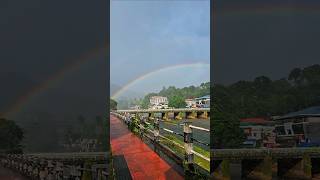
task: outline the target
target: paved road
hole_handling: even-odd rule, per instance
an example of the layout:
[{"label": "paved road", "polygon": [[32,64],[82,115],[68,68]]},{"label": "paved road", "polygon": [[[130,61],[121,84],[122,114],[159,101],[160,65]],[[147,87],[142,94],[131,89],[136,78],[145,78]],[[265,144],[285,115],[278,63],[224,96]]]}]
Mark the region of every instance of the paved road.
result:
[{"label": "paved road", "polygon": [[26,178],[20,175],[9,169],[5,168],[4,168],[0,166],[0,180],[28,180],[28,178]]},{"label": "paved road", "polygon": [[128,130],[126,125],[120,120],[114,116],[111,116],[110,126],[110,130],[111,144],[113,156],[123,156],[126,163],[130,172],[132,179],[137,180],[158,180],[163,179],[176,180],[185,179],[156,153],[137,137]]}]

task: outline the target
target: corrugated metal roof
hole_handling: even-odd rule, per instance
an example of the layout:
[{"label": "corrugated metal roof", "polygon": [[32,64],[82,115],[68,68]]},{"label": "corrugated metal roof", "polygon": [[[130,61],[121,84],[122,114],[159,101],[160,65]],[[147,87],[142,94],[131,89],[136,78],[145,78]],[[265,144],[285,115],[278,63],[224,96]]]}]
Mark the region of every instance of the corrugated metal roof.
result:
[{"label": "corrugated metal roof", "polygon": [[205,95],[207,96],[204,96],[196,98],[194,99],[206,99],[210,98],[210,95]]},{"label": "corrugated metal roof", "polygon": [[280,117],[281,118],[276,118],[280,120],[281,119],[285,119],[294,117],[303,116],[320,116],[320,106],[313,106],[315,107],[311,107],[298,111],[289,113],[285,115]]}]

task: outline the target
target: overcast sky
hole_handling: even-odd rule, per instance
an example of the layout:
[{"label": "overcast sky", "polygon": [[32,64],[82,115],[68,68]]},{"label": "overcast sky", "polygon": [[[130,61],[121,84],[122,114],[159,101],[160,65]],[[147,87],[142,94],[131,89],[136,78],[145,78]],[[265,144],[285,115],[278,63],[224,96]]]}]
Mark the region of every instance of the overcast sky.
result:
[{"label": "overcast sky", "polygon": [[[210,8],[209,0],[191,1],[117,1],[113,0],[111,6],[111,84],[116,84],[122,86],[135,79],[143,75],[164,67],[182,64],[199,63],[210,64]],[[145,92],[159,90],[164,86],[175,85],[179,87],[195,84],[196,85],[210,80],[210,71],[209,66],[190,68],[183,67],[169,70],[165,72],[154,74],[145,79],[139,80],[140,85],[132,87],[131,90]],[[188,77],[181,78],[184,74]],[[192,78],[189,77],[192,73]]]},{"label": "overcast sky", "polygon": [[216,1],[214,46],[213,81],[217,83],[231,83],[240,80],[252,80],[255,76],[264,75],[277,79],[287,76],[290,70],[296,67],[305,67],[316,63],[320,63],[320,53],[319,49],[320,35],[320,1],[312,0],[306,0],[302,1],[298,0],[268,0],[270,1],[259,0],[255,1],[251,0],[225,0],[221,1]]},{"label": "overcast sky", "polygon": [[[106,15],[106,4],[97,1],[77,0],[56,0],[52,1],[30,0],[0,0],[0,100],[0,113],[8,111],[18,104],[22,101],[21,109],[24,110],[37,105],[37,108],[33,108],[32,112],[46,111],[53,112],[60,108],[71,113],[81,114],[86,109],[85,104],[90,104],[81,102],[81,97],[93,100],[99,105],[89,105],[96,111],[105,113],[105,100],[107,96],[107,80],[106,41],[108,19]],[[88,62],[81,66],[74,71],[72,67],[82,61]],[[80,107],[72,110],[68,107],[76,107]],[[51,80],[58,80],[54,82]]]}]

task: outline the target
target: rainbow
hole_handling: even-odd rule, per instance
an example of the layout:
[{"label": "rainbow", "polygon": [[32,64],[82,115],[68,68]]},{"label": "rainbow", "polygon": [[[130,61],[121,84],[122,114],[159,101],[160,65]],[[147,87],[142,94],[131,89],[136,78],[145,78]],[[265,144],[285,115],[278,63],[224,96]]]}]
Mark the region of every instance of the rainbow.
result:
[{"label": "rainbow", "polygon": [[171,66],[163,67],[144,74],[130,81],[124,86],[114,93],[111,97],[112,99],[116,99],[122,94],[135,84],[157,73],[165,72],[171,70],[173,70],[181,68],[192,67],[196,68],[203,67],[210,67],[210,64],[206,63],[191,63],[187,64],[179,64]]},{"label": "rainbow", "polygon": [[[214,15],[242,15],[255,13],[258,14],[266,13],[271,14],[286,14],[291,15],[291,13],[320,13],[320,3],[308,3],[302,2],[297,4],[284,4],[267,3],[260,6],[256,5],[248,6],[244,6],[239,4],[238,6],[231,6],[221,9],[220,13],[215,12]],[[22,96],[10,107],[2,115],[5,117],[16,113],[38,94],[57,84],[69,73],[75,71],[91,60],[90,56],[91,57],[101,50],[105,50],[105,47],[96,49],[92,51],[83,55],[77,60],[70,64],[64,67],[56,73],[51,76],[45,81],[38,86],[35,87]],[[184,67],[209,66],[209,64],[197,63],[191,64],[182,64],[166,67],[161,68],[145,74],[133,80],[128,83],[115,93],[112,96],[112,98],[116,98],[136,83],[154,74],[155,73],[177,68]]]},{"label": "rainbow", "polygon": [[96,48],[81,55],[77,60],[73,60],[73,62],[65,66],[58,71],[52,75],[45,81],[39,85],[34,87],[29,91],[25,94],[18,98],[16,102],[6,111],[1,115],[4,117],[11,117],[11,116],[16,114],[34,98],[39,94],[44,91],[53,86],[57,85],[60,81],[64,79],[64,77],[73,72],[79,69],[95,58],[92,58],[100,52],[104,52],[106,51],[106,47],[102,47],[100,48]]}]

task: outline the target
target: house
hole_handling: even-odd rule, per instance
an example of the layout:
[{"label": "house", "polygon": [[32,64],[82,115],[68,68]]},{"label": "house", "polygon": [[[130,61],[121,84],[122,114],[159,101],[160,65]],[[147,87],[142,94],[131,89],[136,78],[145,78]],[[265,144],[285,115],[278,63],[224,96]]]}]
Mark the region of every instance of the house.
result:
[{"label": "house", "polygon": [[135,106],[131,106],[130,109],[135,110],[141,109],[140,108],[140,106],[138,105],[133,105]]},{"label": "house", "polygon": [[284,146],[320,146],[320,106],[315,106],[311,107],[295,112],[293,112],[277,118],[275,120],[277,123],[275,128],[279,142],[280,140]]},{"label": "house", "polygon": [[196,103],[195,99],[185,99],[186,107],[188,108],[192,108],[196,107]]},{"label": "house", "polygon": [[150,104],[153,105],[168,104],[168,100],[167,97],[159,96],[154,96],[150,97]]},{"label": "house", "polygon": [[210,108],[210,95],[205,95],[207,96],[198,97],[200,98],[195,98],[196,106],[200,108]]},{"label": "house", "polygon": [[168,101],[167,97],[159,96],[153,96],[151,97],[150,98],[150,108],[153,109],[164,109],[168,108]]},{"label": "house", "polygon": [[240,128],[243,129],[246,139],[244,143],[243,142],[243,146],[248,147],[276,147],[276,138],[275,129],[273,125],[274,122],[269,120],[265,118],[243,118],[245,119],[240,119]]}]

